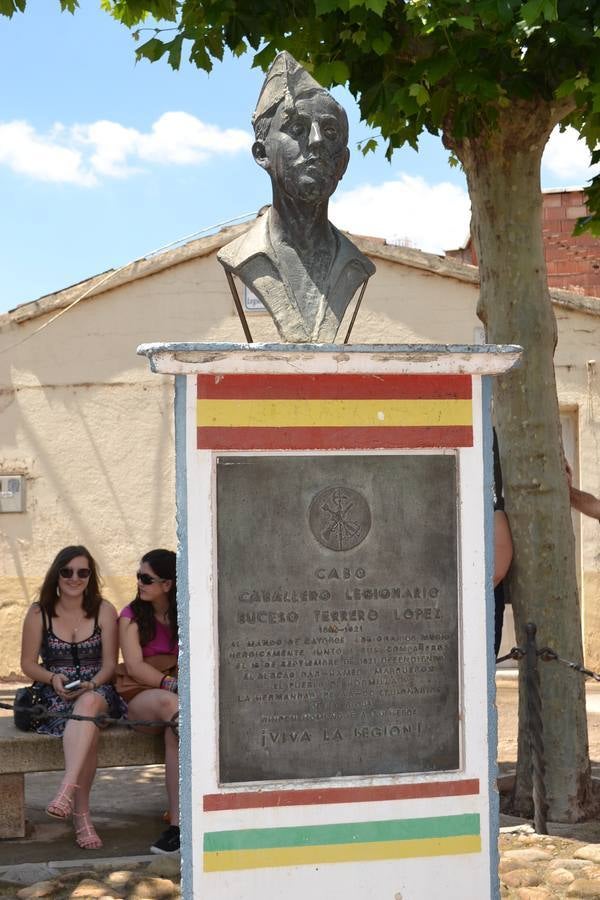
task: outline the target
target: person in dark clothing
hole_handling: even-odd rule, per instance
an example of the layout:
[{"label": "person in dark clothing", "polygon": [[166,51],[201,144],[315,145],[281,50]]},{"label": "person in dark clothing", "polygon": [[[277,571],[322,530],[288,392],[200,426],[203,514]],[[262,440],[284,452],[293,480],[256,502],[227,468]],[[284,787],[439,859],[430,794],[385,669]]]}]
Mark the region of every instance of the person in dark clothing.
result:
[{"label": "person in dark clothing", "polygon": [[506,600],[504,579],[511,565],[513,554],[513,543],[508,519],[504,510],[504,503],[502,477],[497,437],[494,429],[493,434],[494,475],[494,577],[495,621],[495,655],[498,656],[501,641]]}]

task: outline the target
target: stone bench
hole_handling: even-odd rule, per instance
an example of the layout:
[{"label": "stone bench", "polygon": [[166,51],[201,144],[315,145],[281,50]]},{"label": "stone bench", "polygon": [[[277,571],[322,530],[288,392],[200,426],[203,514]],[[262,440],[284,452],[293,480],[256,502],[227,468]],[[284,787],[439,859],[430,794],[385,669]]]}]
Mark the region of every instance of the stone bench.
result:
[{"label": "stone bench", "polygon": [[[15,728],[11,716],[1,716],[0,721],[0,839],[25,837],[25,774],[49,771],[59,771],[64,769],[64,762],[61,739],[32,732],[21,732]],[[111,727],[101,732],[98,754],[98,768],[152,765],[164,762],[164,740],[162,734],[152,735],[144,734],[122,727]]]}]

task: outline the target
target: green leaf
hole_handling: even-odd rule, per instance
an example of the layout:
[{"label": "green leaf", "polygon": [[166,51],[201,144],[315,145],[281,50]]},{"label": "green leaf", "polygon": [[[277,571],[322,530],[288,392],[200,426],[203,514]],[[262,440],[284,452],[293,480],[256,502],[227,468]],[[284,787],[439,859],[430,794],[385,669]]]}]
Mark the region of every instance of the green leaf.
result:
[{"label": "green leaf", "polygon": [[12,17],[15,12],[24,12],[26,7],[26,0],[0,0],[0,15],[3,15],[7,17]]},{"label": "green leaf", "polygon": [[372,41],[372,48],[380,57],[386,54],[391,47],[392,41],[392,37],[388,32],[384,32]]},{"label": "green leaf", "polygon": [[471,31],[475,31],[475,19],[471,16],[457,16],[454,20],[457,24],[466,29]]},{"label": "green leaf", "polygon": [[443,88],[431,94],[430,101],[430,106],[432,121],[437,128],[441,126],[450,107],[450,88]]},{"label": "green leaf", "polygon": [[421,84],[411,84],[409,90],[409,94],[414,97],[416,101],[419,106],[423,106],[428,103],[429,99],[429,92],[425,86]]},{"label": "green leaf", "polygon": [[339,84],[345,84],[348,80],[350,76],[350,71],[348,65],[342,61],[336,61],[331,64],[332,76],[332,80]]},{"label": "green leaf", "polygon": [[190,52],[190,60],[199,68],[207,72],[212,71],[212,62],[203,44],[198,41],[195,41]]},{"label": "green leaf", "polygon": [[576,224],[573,230],[573,236],[580,236],[587,233],[600,237],[600,220],[597,216],[591,215],[590,215],[577,219]]},{"label": "green leaf", "polygon": [[375,152],[377,148],[378,144],[377,139],[371,138],[364,142],[360,147],[360,149],[364,157],[371,152]]},{"label": "green leaf", "polygon": [[382,18],[385,8],[387,7],[389,0],[363,0],[364,6],[369,10],[375,13]]},{"label": "green leaf", "polygon": [[555,93],[556,98],[560,99],[569,96],[574,93],[575,89],[575,79],[571,78],[564,81],[556,88]]},{"label": "green leaf", "polygon": [[339,9],[348,12],[349,6],[348,0],[315,0],[315,11],[317,16],[321,16],[335,11]]},{"label": "green leaf", "polygon": [[170,44],[165,45],[168,49],[168,61],[170,65],[174,70],[178,70],[180,66],[183,40],[183,34],[178,34]]},{"label": "green leaf", "polygon": [[435,84],[451,71],[456,64],[456,59],[449,53],[441,53],[429,62],[425,71],[426,79],[430,85]]},{"label": "green leaf", "polygon": [[152,38],[136,50],[136,54],[138,58],[145,58],[152,62],[159,60],[167,50],[166,44],[156,38]]},{"label": "green leaf", "polygon": [[526,24],[531,27],[541,16],[545,1],[547,0],[529,0],[521,7],[521,15]]},{"label": "green leaf", "polygon": [[266,71],[269,66],[275,57],[277,52],[277,49],[273,42],[269,42],[262,50],[255,54],[253,61],[253,68],[260,68]]}]

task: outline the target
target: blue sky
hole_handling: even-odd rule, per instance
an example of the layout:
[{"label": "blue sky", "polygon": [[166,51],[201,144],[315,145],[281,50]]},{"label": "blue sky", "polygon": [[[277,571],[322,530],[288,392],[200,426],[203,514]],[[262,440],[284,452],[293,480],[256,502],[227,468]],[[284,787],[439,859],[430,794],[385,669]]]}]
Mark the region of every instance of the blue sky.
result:
[{"label": "blue sky", "polygon": [[[60,14],[58,0],[29,0],[26,14],[0,20],[0,195],[3,199],[0,220],[0,312],[113,267],[120,266],[184,237],[257,209],[271,198],[268,178],[252,161],[250,118],[264,75],[251,67],[251,57],[217,63],[210,76],[185,62],[177,73],[164,62],[135,64],[133,40],[125,29],[100,10],[95,0],[84,0],[77,15]],[[330,208],[333,222],[356,233],[374,234],[436,252],[462,244],[468,232],[469,208],[464,178],[460,170],[451,168],[439,140],[426,135],[417,154],[408,147],[396,153],[390,165],[380,151],[365,158],[355,149],[357,140],[369,136],[368,128],[360,123],[353,98],[340,88],[335,94],[349,112],[351,163]],[[586,150],[569,134],[552,138],[542,167],[543,188],[581,185],[590,177]]]}]

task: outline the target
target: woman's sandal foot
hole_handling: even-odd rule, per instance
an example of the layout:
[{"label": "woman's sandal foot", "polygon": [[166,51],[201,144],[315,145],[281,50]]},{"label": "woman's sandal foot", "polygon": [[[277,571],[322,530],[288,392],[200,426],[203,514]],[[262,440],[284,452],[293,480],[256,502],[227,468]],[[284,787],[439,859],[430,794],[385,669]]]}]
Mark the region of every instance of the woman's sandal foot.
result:
[{"label": "woman's sandal foot", "polygon": [[60,789],[55,797],[48,805],[46,809],[46,814],[54,818],[63,819],[67,819],[72,815],[74,795],[78,785],[66,783],[61,785]]},{"label": "woman's sandal foot", "polygon": [[89,811],[82,813],[73,813],[73,817],[75,829],[75,836],[76,842],[81,849],[100,849],[103,845],[102,841],[98,835],[91,820]]}]

